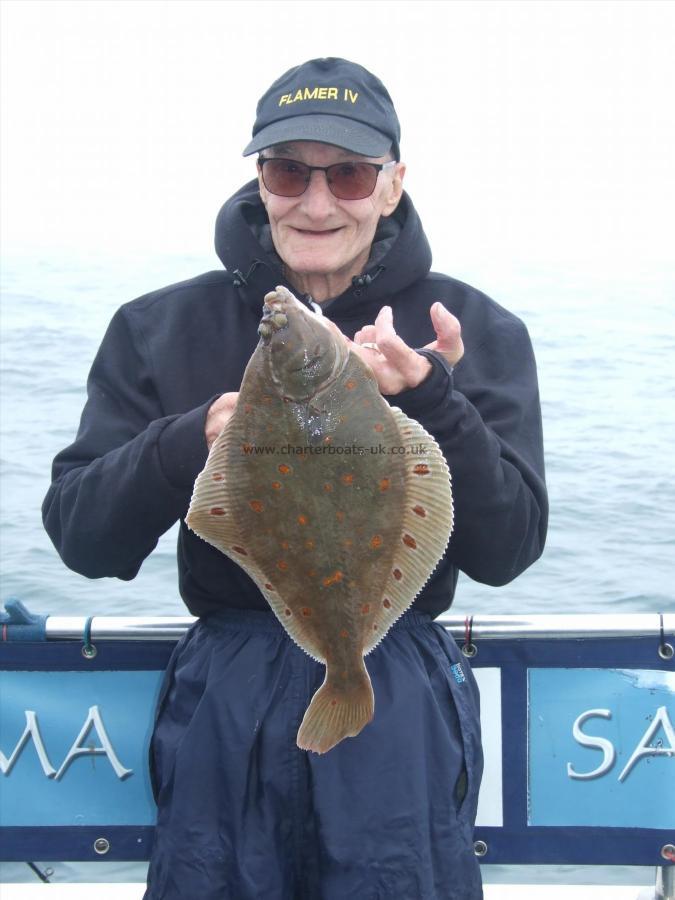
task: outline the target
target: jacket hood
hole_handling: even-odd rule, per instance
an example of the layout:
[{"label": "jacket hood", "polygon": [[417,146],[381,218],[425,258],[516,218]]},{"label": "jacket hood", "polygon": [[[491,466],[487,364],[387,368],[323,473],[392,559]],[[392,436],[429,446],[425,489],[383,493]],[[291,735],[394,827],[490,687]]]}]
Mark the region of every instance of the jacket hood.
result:
[{"label": "jacket hood", "polygon": [[[431,251],[420,220],[408,195],[404,192],[397,208],[391,216],[380,220],[373,243],[369,260],[363,272],[352,279],[352,284],[343,294],[322,303],[322,309],[345,318],[362,315],[365,307],[384,305],[390,297],[427,275],[431,266]],[[226,270],[232,275],[243,299],[259,311],[265,294],[281,284],[298,293],[284,276],[282,263],[273,246],[268,218],[259,195],[257,179],[246,184],[223,205],[217,217],[215,233],[215,249]],[[313,299],[305,294],[305,302]]]}]

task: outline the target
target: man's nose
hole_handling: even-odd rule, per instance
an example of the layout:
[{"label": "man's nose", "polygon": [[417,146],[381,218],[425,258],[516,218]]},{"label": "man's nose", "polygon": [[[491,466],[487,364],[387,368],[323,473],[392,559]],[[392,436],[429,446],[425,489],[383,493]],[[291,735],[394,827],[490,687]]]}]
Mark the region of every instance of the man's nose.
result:
[{"label": "man's nose", "polygon": [[335,206],[335,198],[331,192],[327,180],[327,173],[315,170],[311,172],[309,183],[305,191],[302,195],[302,206],[305,212],[313,218],[321,218],[326,216],[332,212]]}]

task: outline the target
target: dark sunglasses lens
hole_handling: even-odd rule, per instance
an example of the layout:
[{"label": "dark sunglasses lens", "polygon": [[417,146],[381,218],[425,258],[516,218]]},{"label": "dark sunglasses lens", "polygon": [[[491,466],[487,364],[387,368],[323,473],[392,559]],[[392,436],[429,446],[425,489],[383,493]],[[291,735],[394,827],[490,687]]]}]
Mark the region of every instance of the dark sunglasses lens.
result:
[{"label": "dark sunglasses lens", "polygon": [[267,189],[272,193],[280,196],[289,197],[300,196],[306,189],[310,173],[305,165],[292,160],[280,159],[270,159],[263,162],[263,181]]},{"label": "dark sunglasses lens", "polygon": [[378,175],[378,170],[372,165],[365,163],[344,163],[329,167],[327,174],[329,186],[333,194],[340,199],[353,200],[366,198],[373,193]]}]

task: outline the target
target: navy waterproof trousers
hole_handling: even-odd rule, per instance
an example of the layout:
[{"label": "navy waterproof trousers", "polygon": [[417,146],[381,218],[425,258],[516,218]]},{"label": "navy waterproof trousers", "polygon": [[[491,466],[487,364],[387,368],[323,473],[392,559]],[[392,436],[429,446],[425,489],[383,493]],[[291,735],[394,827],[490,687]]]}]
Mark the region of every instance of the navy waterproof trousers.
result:
[{"label": "navy waterproof trousers", "polygon": [[344,740],[324,756],[302,751],[296,747],[296,733],[313,693],[323,681],[324,669],[292,642],[272,613],[230,610],[197,622],[177,645],[166,674],[151,749],[151,764],[158,816],[145,900],[481,900],[482,888],[472,837],[482,765],[477,687],[469,667],[454,641],[426,615],[408,611],[366,659],[375,694],[375,718],[357,737]]}]

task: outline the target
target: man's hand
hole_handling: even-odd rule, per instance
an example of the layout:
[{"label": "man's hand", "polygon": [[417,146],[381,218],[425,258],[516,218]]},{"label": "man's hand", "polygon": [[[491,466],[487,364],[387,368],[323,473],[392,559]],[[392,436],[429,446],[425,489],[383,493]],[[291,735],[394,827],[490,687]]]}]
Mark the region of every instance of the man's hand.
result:
[{"label": "man's hand", "polygon": [[220,396],[210,407],[208,411],[205,426],[205,437],[209,451],[213,443],[232,416],[238,397],[238,392],[227,392]]},{"label": "man's hand", "polygon": [[[356,333],[351,347],[373,370],[381,393],[391,395],[416,387],[431,373],[432,365],[429,360],[408,346],[396,333],[393,326],[393,315],[391,307],[385,306],[380,311],[373,325],[366,326]],[[451,366],[456,365],[464,354],[460,323],[440,302],[435,302],[430,309],[430,316],[437,338],[423,348],[443,354]]]}]

